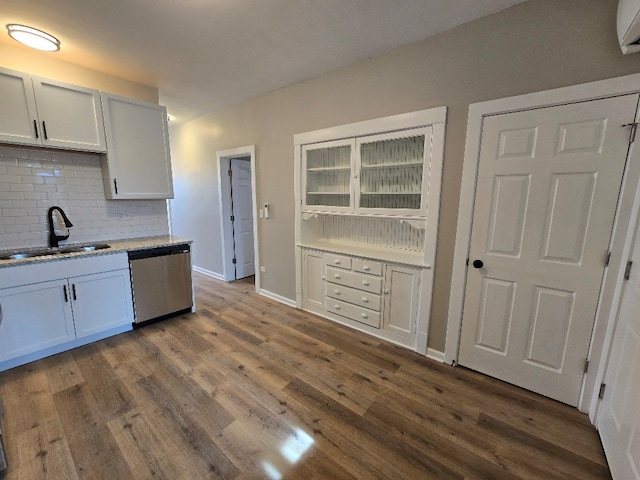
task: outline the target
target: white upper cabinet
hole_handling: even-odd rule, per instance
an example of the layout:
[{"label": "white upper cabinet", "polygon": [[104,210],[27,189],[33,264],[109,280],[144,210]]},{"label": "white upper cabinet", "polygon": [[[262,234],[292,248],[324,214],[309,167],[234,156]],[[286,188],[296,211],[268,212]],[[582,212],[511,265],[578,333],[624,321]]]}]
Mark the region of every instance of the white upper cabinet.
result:
[{"label": "white upper cabinet", "polygon": [[302,146],[303,168],[303,176],[302,180],[304,196],[303,205],[305,211],[350,212],[354,207],[354,188],[352,180],[354,168],[354,160],[355,140],[349,139]]},{"label": "white upper cabinet", "polygon": [[360,212],[394,215],[426,215],[426,186],[425,164],[428,169],[429,163],[432,127],[426,127],[404,131],[358,138],[356,142],[357,159],[356,192],[357,201],[356,210]]},{"label": "white upper cabinet", "polygon": [[165,107],[104,93],[101,94],[104,114],[107,145],[105,180],[105,191],[108,198],[115,199],[160,199],[173,198],[173,189],[167,119]]},{"label": "white upper cabinet", "polygon": [[0,69],[0,114],[0,141],[30,145],[41,145],[38,130],[37,113],[30,74],[4,69]]},{"label": "white upper cabinet", "polygon": [[0,141],[12,143],[97,152],[104,152],[106,148],[102,113],[98,91],[61,82],[46,79],[7,69],[0,69],[0,108],[3,113],[0,122]]},{"label": "white upper cabinet", "polygon": [[106,150],[103,120],[99,91],[65,83],[32,76],[40,129],[40,138],[44,146],[101,152]]},{"label": "white upper cabinet", "polygon": [[426,192],[431,153],[432,127],[423,127],[401,131],[305,145],[301,145],[302,167],[302,212],[345,213],[400,216],[427,216]]}]

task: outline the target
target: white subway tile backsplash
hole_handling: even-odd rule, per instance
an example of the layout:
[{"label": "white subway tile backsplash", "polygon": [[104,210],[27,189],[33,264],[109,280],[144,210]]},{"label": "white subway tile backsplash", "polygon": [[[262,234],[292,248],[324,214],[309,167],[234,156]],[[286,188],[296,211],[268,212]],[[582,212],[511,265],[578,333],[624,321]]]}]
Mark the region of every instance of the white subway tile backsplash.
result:
[{"label": "white subway tile backsplash", "polygon": [[68,242],[87,242],[168,234],[168,222],[165,200],[106,200],[104,190],[100,155],[22,147],[0,146],[0,249],[47,246],[48,228],[46,214],[49,207],[57,205],[64,209],[73,224]]}]

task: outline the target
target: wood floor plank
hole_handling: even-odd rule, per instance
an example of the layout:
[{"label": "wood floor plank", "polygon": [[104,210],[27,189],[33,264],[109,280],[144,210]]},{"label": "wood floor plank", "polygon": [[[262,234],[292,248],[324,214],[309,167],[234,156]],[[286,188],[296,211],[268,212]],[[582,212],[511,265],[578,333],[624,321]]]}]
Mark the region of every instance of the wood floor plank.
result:
[{"label": "wood floor plank", "polygon": [[197,312],[159,322],[68,352],[0,373],[0,395],[4,402],[3,436],[10,468],[5,480],[76,479],[203,479],[420,480],[425,479],[556,480],[611,480],[598,435],[586,416],[572,408],[464,368],[440,364],[406,349],[255,294],[252,280],[225,283],[195,273]]},{"label": "wood floor plank", "polygon": [[118,446],[114,440],[101,416],[100,409],[87,384],[74,386],[53,395],[62,426],[77,470],[78,476],[84,479],[100,479],[109,478],[116,479],[133,478],[132,473]]}]

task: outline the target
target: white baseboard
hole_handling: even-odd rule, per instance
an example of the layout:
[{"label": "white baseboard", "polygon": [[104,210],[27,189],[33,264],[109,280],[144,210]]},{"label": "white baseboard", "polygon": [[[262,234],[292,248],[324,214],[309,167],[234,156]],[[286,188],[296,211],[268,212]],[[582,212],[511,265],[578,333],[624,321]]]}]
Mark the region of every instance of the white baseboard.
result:
[{"label": "white baseboard", "polygon": [[426,357],[444,364],[445,358],[444,352],[439,351],[432,348],[427,348]]},{"label": "white baseboard", "polygon": [[296,308],[296,301],[282,296],[266,290],[260,289],[258,292],[259,294],[271,299],[279,302],[294,308]]},{"label": "white baseboard", "polygon": [[208,276],[219,280],[225,281],[224,276],[221,274],[208,270],[196,266],[192,266],[193,270],[197,272]]}]

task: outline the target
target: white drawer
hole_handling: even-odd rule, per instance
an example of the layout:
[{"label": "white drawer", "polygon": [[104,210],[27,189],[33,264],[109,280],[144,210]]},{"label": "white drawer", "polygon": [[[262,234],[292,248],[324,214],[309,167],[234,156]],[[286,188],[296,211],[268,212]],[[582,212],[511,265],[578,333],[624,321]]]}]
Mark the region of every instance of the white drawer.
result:
[{"label": "white drawer", "polygon": [[380,313],[376,312],[334,299],[327,299],[327,310],[332,313],[357,321],[376,328],[380,328]]},{"label": "white drawer", "polygon": [[354,258],[352,261],[352,267],[354,271],[359,272],[367,273],[373,275],[382,276],[383,268],[383,264],[379,262]]},{"label": "white drawer", "polygon": [[343,300],[343,301],[373,310],[380,311],[381,301],[381,296],[337,284],[326,283],[326,296],[335,299]]},{"label": "white drawer", "polygon": [[336,254],[328,253],[325,256],[325,261],[327,266],[333,266],[339,268],[350,270],[352,267],[352,257],[340,255]]},{"label": "white drawer", "polygon": [[327,282],[334,283],[366,291],[380,295],[382,287],[382,278],[372,276],[359,273],[344,271],[330,267],[327,267],[327,274],[326,278]]}]

